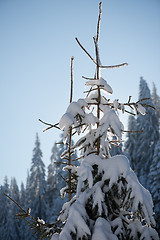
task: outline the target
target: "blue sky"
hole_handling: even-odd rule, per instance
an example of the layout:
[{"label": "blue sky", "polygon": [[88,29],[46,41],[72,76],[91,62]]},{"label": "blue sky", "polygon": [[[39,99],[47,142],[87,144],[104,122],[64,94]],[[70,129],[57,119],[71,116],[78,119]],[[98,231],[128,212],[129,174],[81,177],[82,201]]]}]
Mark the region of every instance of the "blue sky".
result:
[{"label": "blue sky", "polygon": [[[68,1],[64,0],[59,1],[51,0],[29,0],[25,1],[17,0],[0,0],[0,7],[0,107],[1,111],[0,124],[1,128],[0,141],[0,184],[2,184],[5,174],[10,178],[15,176],[19,184],[26,179],[27,171],[30,167],[36,134],[38,132],[41,144],[41,149],[43,153],[43,160],[46,166],[49,164],[52,146],[59,137],[60,132],[55,129],[43,133],[44,126],[37,120],[40,118],[51,123],[57,123],[67,107],[69,101],[70,81],[70,60],[71,56],[75,56],[74,67],[74,100],[84,96],[83,92],[85,81],[80,77],[83,75],[93,77],[95,65],[88,58],[76,43],[75,38],[76,36],[90,53],[94,56],[94,50],[93,37],[96,32],[96,28],[98,13],[98,7],[99,1],[95,0]],[[142,75],[147,82],[151,90],[154,81],[160,95],[160,0],[136,0],[132,1],[124,0],[114,0],[110,1],[104,0],[102,6],[103,11],[101,25],[100,46],[101,60],[104,65],[118,64],[124,62],[128,62],[128,66],[121,69],[111,70],[103,70],[102,75],[112,87],[114,92],[113,99],[117,98],[122,102],[127,101],[129,95],[133,96],[133,100],[137,101],[138,95],[139,80]]]}]

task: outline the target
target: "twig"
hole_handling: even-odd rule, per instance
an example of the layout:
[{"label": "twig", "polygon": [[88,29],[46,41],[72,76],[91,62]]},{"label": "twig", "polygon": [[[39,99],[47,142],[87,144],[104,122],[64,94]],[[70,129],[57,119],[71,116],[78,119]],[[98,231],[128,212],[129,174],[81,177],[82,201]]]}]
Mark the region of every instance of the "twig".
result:
[{"label": "twig", "polygon": [[83,126],[87,124],[83,123],[77,126],[75,126],[71,129],[75,129]]},{"label": "twig", "polygon": [[58,164],[62,164],[67,165],[67,162],[56,162],[56,161],[53,163]]},{"label": "twig", "polygon": [[142,101],[149,100],[151,98],[144,98],[139,100],[135,103],[138,103]]},{"label": "twig", "polygon": [[139,130],[135,131],[123,130],[122,131],[122,132],[135,133],[140,133],[145,131],[143,130],[141,130],[137,131]]},{"label": "twig", "polygon": [[127,64],[129,63],[124,63],[116,65],[106,66],[101,65],[98,67],[105,69],[110,69],[119,68],[125,66],[129,65]]},{"label": "twig", "polygon": [[83,76],[82,77],[83,79],[90,80],[98,80],[95,78],[91,78]]},{"label": "twig", "polygon": [[112,142],[110,142],[110,144],[119,148],[120,148],[120,146]]},{"label": "twig", "polygon": [[75,38],[77,42],[82,49],[89,57],[93,62],[97,65],[96,61],[94,60],[92,56],[88,53],[84,47],[82,46],[77,37]]},{"label": "twig", "polygon": [[[35,223],[36,219],[30,215],[30,213],[26,211],[13,199],[8,195],[4,193],[3,194],[13,202],[23,211],[26,216],[26,217],[30,217]],[[33,225],[33,224],[28,221],[29,224],[32,225]],[[18,216],[18,215],[17,214],[17,216]],[[19,217],[20,217],[20,216],[19,215]]]},{"label": "twig", "polygon": [[132,96],[129,96],[128,102],[129,104]]},{"label": "twig", "polygon": [[88,97],[91,91],[92,91],[92,86],[88,92],[88,93],[86,97]]},{"label": "twig", "polygon": [[73,94],[73,64],[74,58],[72,55],[71,60],[71,87],[70,100],[70,104],[72,102]]},{"label": "twig", "polygon": [[[58,144],[64,145],[64,142],[59,142],[55,144],[58,145],[60,145]],[[65,145],[68,145],[68,143],[65,143]]]},{"label": "twig", "polygon": [[60,129],[57,125],[60,123],[53,124],[55,125],[42,121],[40,118],[39,121],[46,125],[50,126],[42,131],[44,132],[54,127],[60,130]]},{"label": "twig", "polygon": [[59,173],[58,174],[68,185],[68,181]]},{"label": "twig", "polygon": [[102,2],[100,2],[99,5],[99,14],[97,26],[97,33],[96,42],[100,41],[99,40],[100,26],[101,17],[102,11],[102,7],[101,9],[102,5]]},{"label": "twig", "polygon": [[83,155],[79,157],[72,160],[72,161],[76,161],[80,159],[84,158],[84,155]]},{"label": "twig", "polygon": [[124,110],[125,112],[130,114],[134,116],[136,116],[136,114],[128,111],[126,110]]},{"label": "twig", "polygon": [[94,90],[92,87],[92,89],[82,92],[85,93],[89,93],[93,91],[98,90],[98,88],[94,88]]},{"label": "twig", "polygon": [[27,213],[17,202],[8,195],[4,193],[2,194],[4,195],[17,205],[26,215]]},{"label": "twig", "polygon": [[141,103],[141,105],[145,107],[149,107],[153,109],[154,109],[156,108],[150,105]]}]

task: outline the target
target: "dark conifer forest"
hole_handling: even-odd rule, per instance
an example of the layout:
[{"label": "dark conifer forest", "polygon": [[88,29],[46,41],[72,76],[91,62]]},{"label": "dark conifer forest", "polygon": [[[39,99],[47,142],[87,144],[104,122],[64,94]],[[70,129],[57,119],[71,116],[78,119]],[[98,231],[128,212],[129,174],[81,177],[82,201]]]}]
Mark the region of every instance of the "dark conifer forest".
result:
[{"label": "dark conifer forest", "polygon": [[[9,181],[7,175],[5,178],[3,183],[0,187],[0,240],[24,240],[39,239],[39,235],[35,233],[34,237],[30,226],[22,219],[16,218],[16,214],[20,212],[20,210],[17,205],[4,195],[4,193],[8,195],[18,203],[24,210],[31,208],[31,215],[35,218],[43,219],[46,223],[52,223],[56,221],[58,215],[61,210],[64,203],[68,201],[67,197],[62,198],[60,195],[60,190],[64,188],[66,184],[64,180],[67,176],[67,172],[63,170],[64,166],[62,160],[61,155],[66,149],[66,145],[57,143],[63,143],[63,135],[54,143],[51,152],[50,162],[49,166],[45,166],[43,159],[43,155],[38,134],[36,134],[35,143],[32,156],[30,169],[27,176],[26,182],[18,186],[16,180],[16,176]],[[154,206],[156,225],[157,231],[160,232],[160,151],[159,125],[160,119],[160,97],[158,96],[156,87],[154,84],[153,86],[152,94],[146,82],[143,78],[140,78],[139,93],[139,99],[147,98],[146,103],[156,108],[148,108],[146,116],[137,115],[139,116],[129,115],[128,122],[128,131],[124,144],[119,147],[113,146],[110,153],[113,156],[119,154],[123,154],[127,156],[130,162],[131,167],[135,172],[141,184],[150,191],[152,195]],[[77,154],[74,154],[73,159],[77,158]],[[79,165],[79,161],[77,161],[75,165]],[[143,130],[143,132],[138,132],[138,130]]]}]

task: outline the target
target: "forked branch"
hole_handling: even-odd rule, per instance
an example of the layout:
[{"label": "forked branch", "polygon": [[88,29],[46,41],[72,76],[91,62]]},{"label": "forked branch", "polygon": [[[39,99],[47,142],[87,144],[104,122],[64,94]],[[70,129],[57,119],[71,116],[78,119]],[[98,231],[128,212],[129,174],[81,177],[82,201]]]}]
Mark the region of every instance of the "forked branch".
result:
[{"label": "forked branch", "polygon": [[59,123],[53,124],[55,125],[42,121],[40,118],[39,121],[46,125],[50,126],[43,130],[43,132],[44,132],[54,127],[55,128],[59,129],[60,131],[60,128],[58,126]]},{"label": "forked branch", "polygon": [[[41,220],[43,219],[36,218],[38,219],[36,219],[32,216],[30,214],[31,209],[29,207],[27,211],[26,211],[22,208],[20,204],[19,204],[12,198],[8,195],[4,193],[3,194],[8,198],[15,204],[19,207],[22,212],[15,214],[16,218],[25,220],[31,227],[31,231],[32,230],[36,232],[33,232],[33,236],[34,235],[38,233],[40,233],[40,238],[41,240],[43,236],[45,239],[48,238],[50,239],[50,234],[53,234],[55,232],[59,232],[62,230],[56,225],[60,222],[58,221],[52,224],[48,224]],[[30,217],[32,220],[31,222],[25,218]]]},{"label": "forked branch", "polygon": [[79,45],[82,49],[94,63],[97,64],[95,60],[94,59],[82,45],[79,41],[77,37],[75,39]]}]

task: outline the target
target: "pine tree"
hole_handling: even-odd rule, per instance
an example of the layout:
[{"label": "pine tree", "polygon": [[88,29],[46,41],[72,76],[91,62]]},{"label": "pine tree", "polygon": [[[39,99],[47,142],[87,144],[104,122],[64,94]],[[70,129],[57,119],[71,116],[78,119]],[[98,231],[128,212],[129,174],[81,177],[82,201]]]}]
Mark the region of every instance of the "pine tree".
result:
[{"label": "pine tree", "polygon": [[152,195],[153,200],[154,204],[154,208],[157,222],[157,229],[159,229],[159,235],[160,233],[160,137],[155,147],[155,149],[152,163],[150,168],[149,179],[149,188]]},{"label": "pine tree", "polygon": [[[71,149],[73,152],[78,146],[82,152],[83,157],[78,172],[78,181],[76,194],[70,201],[65,203],[60,214],[59,219],[64,225],[60,235],[58,232],[53,235],[52,239],[67,240],[77,240],[81,239],[85,240],[128,239],[126,240],[139,239],[153,239],[158,240],[158,235],[152,226],[156,224],[153,215],[153,205],[151,195],[138,181],[137,177],[131,169],[127,158],[123,155],[118,155],[111,157],[109,151],[109,146],[114,135],[117,139],[117,143],[121,141],[123,126],[116,113],[118,109],[125,112],[125,106],[129,106],[133,105],[138,112],[144,114],[145,110],[141,101],[134,103],[129,102],[125,104],[110,102],[102,92],[104,92],[112,94],[112,89],[108,83],[101,77],[100,72],[101,68],[114,68],[127,65],[123,64],[112,66],[105,66],[101,64],[99,53],[99,37],[101,14],[101,2],[99,8],[99,15],[97,27],[97,34],[94,38],[96,56],[96,60],[89,54],[81,44],[78,39],[76,39],[79,45],[96,65],[96,74],[94,78],[86,78],[86,85],[90,87],[87,97],[70,103],[65,113],[62,117],[59,123],[60,128],[64,130],[64,142],[69,137],[72,128],[79,134],[82,133],[84,134],[75,144]],[[96,106],[96,112],[91,108]]]},{"label": "pine tree", "polygon": [[[153,157],[154,151],[155,146],[158,139],[159,134],[158,125],[158,120],[155,113],[154,109],[150,108],[147,109],[147,113],[145,116],[139,115],[137,119],[137,124],[138,130],[144,130],[143,134],[142,132],[137,134],[136,149],[137,149],[136,154],[138,161],[136,165],[136,169],[137,175],[140,181],[144,186],[148,188],[148,176]],[[147,82],[141,77],[140,81],[139,92],[139,99],[141,99],[148,98],[148,99],[144,101],[146,105],[153,105],[149,88],[148,87]]]}]

